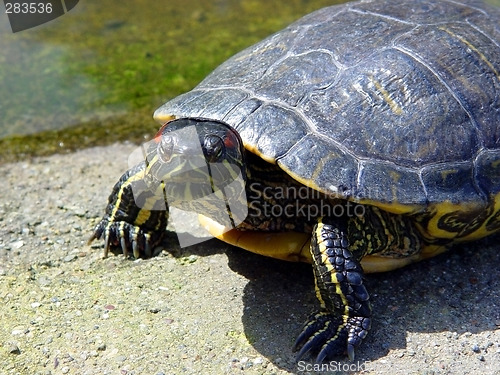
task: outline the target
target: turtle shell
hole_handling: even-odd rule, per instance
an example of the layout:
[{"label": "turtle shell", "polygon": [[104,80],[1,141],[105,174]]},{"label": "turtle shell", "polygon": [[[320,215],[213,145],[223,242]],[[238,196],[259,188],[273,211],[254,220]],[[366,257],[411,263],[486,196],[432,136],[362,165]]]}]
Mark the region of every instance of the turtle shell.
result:
[{"label": "turtle shell", "polygon": [[244,50],[222,64],[194,89],[166,103],[155,112],[155,118],[161,120],[170,117],[200,117],[221,120],[231,125],[239,132],[247,149],[278,165],[298,181],[326,193],[378,206],[393,212],[406,213],[427,210],[434,205],[442,214],[460,208],[462,212],[483,210],[498,211],[500,181],[500,10],[477,1],[443,1],[383,0],[355,2],[324,8],[302,18],[283,30]]}]

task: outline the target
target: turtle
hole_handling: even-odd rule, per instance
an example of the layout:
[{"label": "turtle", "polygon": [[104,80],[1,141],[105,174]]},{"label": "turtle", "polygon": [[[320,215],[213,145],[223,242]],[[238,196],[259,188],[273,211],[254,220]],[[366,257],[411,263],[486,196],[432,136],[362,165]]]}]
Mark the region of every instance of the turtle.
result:
[{"label": "turtle", "polygon": [[486,237],[500,230],[500,9],[474,0],[368,0],[321,8],[225,61],[192,90],[166,102],[153,113],[162,126],[144,149],[144,160],[124,173],[111,192],[104,216],[96,226],[89,240],[104,239],[105,257],[111,247],[135,257],[148,257],[163,239],[172,206],[198,213],[200,222],[214,237],[252,252],[284,260],[311,262],[319,307],[308,318],[294,345],[298,360],[309,356],[319,362],[345,354],[351,359],[371,328],[372,314],[369,294],[364,284],[365,273],[389,271],[445,252],[453,245]]}]

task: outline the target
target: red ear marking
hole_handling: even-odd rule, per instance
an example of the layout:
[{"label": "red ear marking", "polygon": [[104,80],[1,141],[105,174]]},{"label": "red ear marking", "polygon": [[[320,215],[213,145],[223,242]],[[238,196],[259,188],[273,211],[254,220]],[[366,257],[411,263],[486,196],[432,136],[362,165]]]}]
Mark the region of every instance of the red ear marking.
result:
[{"label": "red ear marking", "polygon": [[159,142],[160,144],[162,134],[164,129],[167,127],[170,122],[170,121],[162,125],[156,134],[153,139],[154,142],[158,144]]},{"label": "red ear marking", "polygon": [[224,145],[228,148],[233,148],[237,145],[235,142],[235,138],[232,130],[228,130],[225,135],[224,140]]}]

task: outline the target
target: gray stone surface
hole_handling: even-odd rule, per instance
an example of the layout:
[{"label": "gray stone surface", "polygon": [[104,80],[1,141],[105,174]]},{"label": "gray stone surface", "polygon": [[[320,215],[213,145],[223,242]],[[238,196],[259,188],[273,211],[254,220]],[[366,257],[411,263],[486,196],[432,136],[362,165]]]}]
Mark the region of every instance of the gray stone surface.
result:
[{"label": "gray stone surface", "polygon": [[[264,374],[314,373],[311,363],[295,363],[291,348],[304,320],[316,305],[310,266],[276,261],[233,248],[214,239],[185,249],[178,248],[175,235],[169,236],[160,255],[151,259],[132,261],[116,255],[102,260],[102,242],[86,245],[90,232],[102,214],[111,187],[127,166],[127,158],[134,145],[113,145],[0,166],[3,185],[0,200],[0,374]],[[500,246],[497,238],[457,248],[447,254],[391,273],[366,276],[373,303],[374,316],[372,332],[359,350],[354,364],[342,358],[330,363],[328,373],[367,374],[500,374]]]}]

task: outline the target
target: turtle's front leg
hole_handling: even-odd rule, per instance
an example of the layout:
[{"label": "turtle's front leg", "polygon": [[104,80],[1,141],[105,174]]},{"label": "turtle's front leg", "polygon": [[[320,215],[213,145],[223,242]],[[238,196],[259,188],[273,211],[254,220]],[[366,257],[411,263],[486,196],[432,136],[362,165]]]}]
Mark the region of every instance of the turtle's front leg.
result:
[{"label": "turtle's front leg", "polygon": [[310,351],[318,353],[316,361],[320,363],[326,358],[347,352],[349,359],[354,360],[354,350],[367,334],[371,324],[371,308],[367,291],[363,284],[363,271],[358,259],[350,252],[347,234],[347,223],[341,218],[321,218],[315,226],[312,234],[311,249],[316,288],[316,295],[320,302],[320,310],[310,316],[295,344],[295,349],[300,349],[297,361]]},{"label": "turtle's front leg", "polygon": [[104,257],[108,254],[110,246],[120,246],[125,256],[128,256],[131,248],[134,257],[138,258],[143,254],[147,257],[152,256],[152,250],[161,240],[165,232],[168,218],[168,208],[162,191],[151,191],[143,180],[145,165],[141,163],[126,172],[115,185],[108,199],[108,203],[104,216],[94,229],[93,233],[88,242],[89,244],[95,239],[103,238],[105,242]]}]

